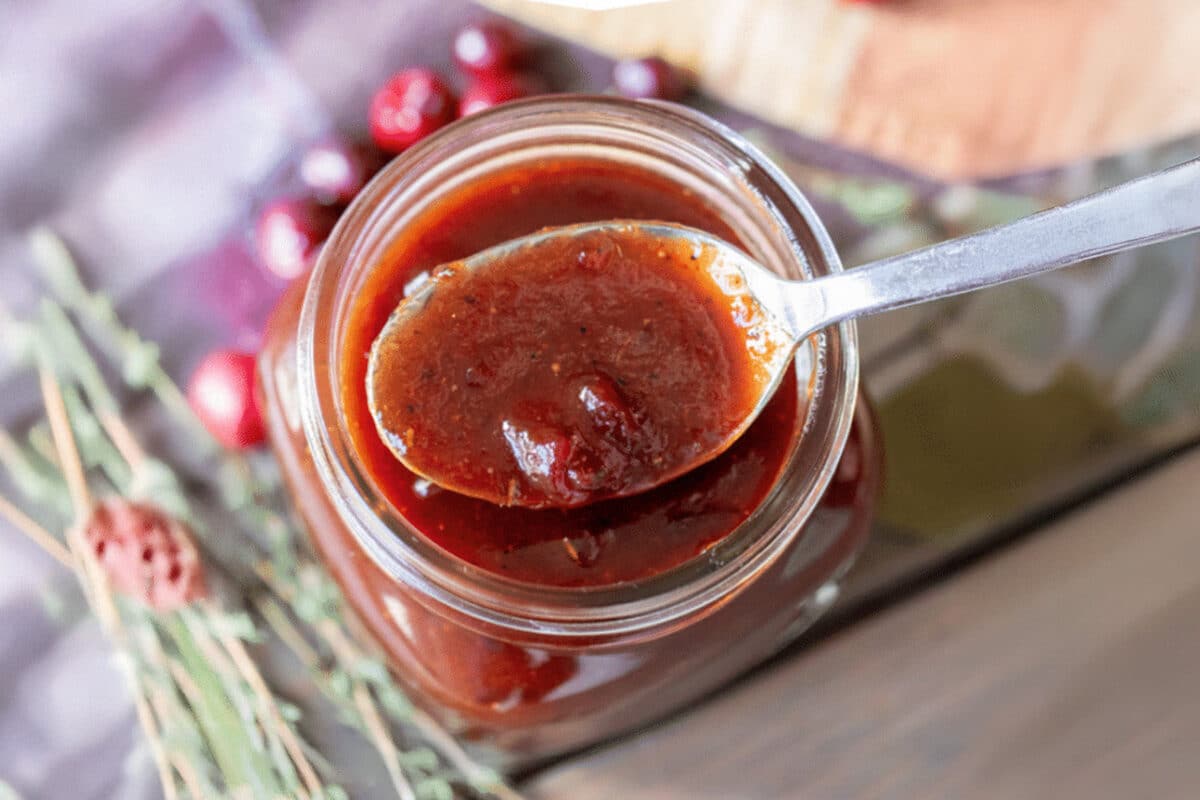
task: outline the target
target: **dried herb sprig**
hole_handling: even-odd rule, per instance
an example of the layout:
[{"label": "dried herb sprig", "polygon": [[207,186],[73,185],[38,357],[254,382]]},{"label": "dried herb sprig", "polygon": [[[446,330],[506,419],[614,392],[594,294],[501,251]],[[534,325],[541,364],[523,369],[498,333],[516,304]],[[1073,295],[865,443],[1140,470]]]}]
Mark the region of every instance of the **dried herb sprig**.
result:
[{"label": "dried herb sprig", "polygon": [[[32,242],[54,296],[81,319],[94,341],[118,364],[129,388],[150,390],[190,442],[220,464],[219,500],[261,549],[252,557],[254,570],[263,580],[260,588],[245,592],[270,629],[309,670],[319,688],[336,706],[344,719],[359,728],[379,752],[399,798],[451,797],[455,783],[485,795],[511,800],[518,796],[495,772],[474,762],[446,731],[407,700],[378,657],[343,633],[344,603],[335,584],[303,546],[295,528],[278,507],[278,476],[241,456],[223,451],[199,424],[178,387],[159,364],[157,348],[120,323],[109,299],[84,288],[67,248],[51,233],[39,230]],[[43,303],[36,332],[28,330],[11,340],[47,342],[64,368],[74,425],[90,435],[89,461],[134,496],[149,496],[192,524],[208,557],[215,555],[202,521],[192,512],[180,481],[165,464],[146,455],[119,413],[119,407],[89,351],[62,307],[50,301]],[[47,466],[7,436],[0,438],[0,460],[31,499],[61,496],[62,484]],[[261,744],[279,772],[287,772],[288,755],[303,754],[307,747],[297,738],[288,743],[286,704],[276,702],[274,712],[264,703],[262,686],[251,686],[244,671],[240,677],[247,696],[238,695],[245,723],[247,701],[256,703],[276,735]],[[159,717],[170,716],[171,703],[190,694],[195,704],[203,702],[197,691],[202,689],[177,658],[168,664],[178,691],[168,692],[152,683],[149,706]],[[183,762],[172,766],[194,796],[212,766]],[[253,662],[235,636],[217,644],[243,652],[224,661],[229,674]],[[391,732],[393,724],[423,742],[407,750],[397,748]],[[194,717],[180,727],[183,739],[194,742],[201,737]],[[245,584],[248,564],[217,560]],[[251,638],[256,634],[253,623],[242,614],[232,626]],[[235,693],[239,684],[227,674],[216,681]],[[129,469],[124,474],[105,448],[114,449]],[[192,637],[205,637],[202,625],[183,626]],[[207,609],[211,625],[221,626],[216,610]],[[310,789],[314,773],[302,769]],[[162,646],[151,636],[152,649]]]},{"label": "dried herb sprig", "polygon": [[[40,380],[58,460],[72,499],[73,519],[66,529],[66,540],[86,595],[106,632],[129,660],[136,710],[146,732],[168,797],[177,797],[175,773],[192,796],[212,796],[201,783],[205,754],[167,751],[163,730],[166,723],[178,721],[181,705],[168,699],[172,689],[181,694],[205,731],[204,743],[220,767],[223,781],[235,796],[291,796],[301,798],[336,797],[342,794],[336,787],[326,787],[304,757],[294,731],[280,715],[255,666],[248,659],[236,664],[244,648],[230,637],[213,634],[225,614],[210,601],[167,614],[118,599],[83,532],[96,507],[60,386],[42,357]],[[294,746],[288,750],[293,762],[269,762],[253,744],[254,735],[260,731]],[[228,708],[246,705],[238,679],[246,681],[267,711],[249,719],[231,719]],[[192,659],[184,681],[177,661],[203,651],[206,659]],[[43,530],[40,540],[51,536]]]}]

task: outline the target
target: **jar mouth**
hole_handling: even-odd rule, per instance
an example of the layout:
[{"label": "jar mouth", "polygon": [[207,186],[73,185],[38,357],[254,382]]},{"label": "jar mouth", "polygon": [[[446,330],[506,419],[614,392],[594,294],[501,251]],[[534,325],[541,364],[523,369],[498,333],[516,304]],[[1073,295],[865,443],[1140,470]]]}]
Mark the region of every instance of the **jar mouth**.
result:
[{"label": "jar mouth", "polygon": [[[395,158],[352,203],[327,242],[309,280],[300,318],[297,340],[299,403],[304,434],[316,470],[344,523],[361,546],[386,573],[424,595],[482,623],[513,630],[565,636],[617,635],[661,626],[728,597],[768,567],[803,534],[803,525],[828,486],[849,433],[859,383],[855,325],[848,322],[813,336],[797,350],[796,367],[805,412],[796,443],[771,492],[746,520],[703,554],[645,580],[604,586],[560,587],[515,581],[464,561],[420,534],[390,505],[360,461],[346,426],[339,383],[345,313],[365,278],[380,261],[391,235],[421,210],[430,197],[492,169],[561,151],[639,162],[719,198],[719,210],[756,258],[796,279],[842,271],[839,258],[814,209],[786,176],[739,134],[696,111],[673,104],[576,95],[555,95],[506,104],[457,122]],[[811,559],[819,558],[829,543],[813,542]]]}]

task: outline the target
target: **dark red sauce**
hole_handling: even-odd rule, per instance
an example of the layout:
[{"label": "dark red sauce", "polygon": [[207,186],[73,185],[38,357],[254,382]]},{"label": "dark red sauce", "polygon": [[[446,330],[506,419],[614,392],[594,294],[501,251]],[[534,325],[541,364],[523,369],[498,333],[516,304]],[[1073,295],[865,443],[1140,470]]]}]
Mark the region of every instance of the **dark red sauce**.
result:
[{"label": "dark red sauce", "polygon": [[[732,531],[758,507],[773,486],[799,434],[796,383],[786,380],[757,421],[722,456],[651,491],[626,498],[606,500],[570,510],[507,508],[434,486],[405,469],[379,436],[366,399],[367,356],[372,343],[410,284],[428,270],[547,226],[618,218],[664,220],[702,229],[733,242],[735,237],[703,199],[645,172],[609,163],[574,160],[520,166],[465,185],[407,224],[378,268],[366,280],[347,321],[342,387],[347,427],[363,464],[383,495],[411,525],[441,547],[475,565],[517,580],[557,586],[593,586],[635,580],[659,574],[701,553]],[[585,388],[605,397],[618,417],[661,399],[623,388],[610,363],[591,371],[587,357],[558,366],[576,383],[563,382],[576,399]],[[544,338],[529,330],[521,346],[546,360],[551,377],[555,347],[567,344],[566,351],[594,357],[577,325],[574,342],[566,328],[547,331]],[[695,324],[695,307],[678,302],[679,324]],[[675,401],[710,407],[703,397],[693,404],[677,385]],[[466,382],[468,364],[460,360],[453,366]],[[544,422],[536,410],[528,415],[533,426]],[[571,422],[578,427],[598,424],[589,418]],[[468,426],[465,442],[474,435]]]},{"label": "dark red sauce", "polygon": [[684,237],[663,239],[633,223],[606,229],[550,228],[552,235],[486,257],[483,266],[459,261],[443,266],[404,304],[375,342],[367,388],[380,435],[407,466],[442,487],[507,506],[568,508],[651,489],[716,456],[741,430],[771,375],[758,361],[757,319],[739,293],[730,293],[708,272],[715,252]]}]

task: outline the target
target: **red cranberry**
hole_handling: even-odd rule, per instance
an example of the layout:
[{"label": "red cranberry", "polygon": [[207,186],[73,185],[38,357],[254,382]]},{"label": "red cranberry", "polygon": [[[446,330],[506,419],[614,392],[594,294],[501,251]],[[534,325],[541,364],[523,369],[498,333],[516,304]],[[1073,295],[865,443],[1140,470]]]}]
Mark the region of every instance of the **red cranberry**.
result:
[{"label": "red cranberry", "polygon": [[372,136],[377,144],[387,152],[399,153],[454,119],[457,106],[452,93],[441,77],[431,70],[423,68],[414,68],[402,71],[393,76],[373,97],[369,108],[369,124]]},{"label": "red cranberry", "polygon": [[[519,470],[528,484],[553,502],[566,505],[580,500],[581,496],[575,489],[569,469],[573,448],[572,439],[565,431],[551,426],[529,426],[503,419],[501,429]],[[521,488],[514,480],[509,487],[509,503],[515,502],[520,496]]]},{"label": "red cranberry", "polygon": [[581,379],[577,397],[597,431],[626,452],[632,452],[638,443],[642,429],[635,413],[615,382],[606,375],[594,374]]},{"label": "red cranberry", "polygon": [[207,595],[202,565],[188,529],[180,521],[149,505],[129,502],[123,499],[108,499],[98,504],[84,526],[83,533],[113,588],[157,610],[168,611],[180,608]]},{"label": "red cranberry", "polygon": [[211,435],[226,447],[233,449],[249,448],[262,442],[265,437],[265,429],[255,393],[256,360],[253,354],[232,350],[219,350],[207,355],[193,373],[187,389],[187,397],[192,408]]},{"label": "red cranberry", "polygon": [[301,157],[298,169],[300,179],[322,199],[333,203],[348,204],[361,190],[382,165],[382,158],[372,147],[359,143],[331,139],[316,144],[306,150]]},{"label": "red cranberry", "polygon": [[621,60],[615,65],[613,75],[614,84],[618,92],[627,97],[637,99],[651,99],[674,100],[681,98],[689,89],[689,82],[682,72],[661,58],[651,57],[649,58]]},{"label": "red cranberry", "polygon": [[488,109],[506,102],[539,93],[543,89],[539,82],[531,76],[515,74],[498,74],[493,76],[477,78],[461,96],[459,104],[459,116],[465,116]]},{"label": "red cranberry", "polygon": [[455,62],[466,72],[479,77],[509,70],[518,64],[523,49],[520,37],[510,25],[497,21],[470,23],[458,31],[453,40],[452,49]]},{"label": "red cranberry", "polygon": [[285,198],[271,202],[260,213],[256,227],[258,252],[264,264],[271,272],[285,279],[292,279],[302,274],[309,266],[320,245],[328,236],[337,222],[338,213],[336,208],[323,204],[312,198]]}]

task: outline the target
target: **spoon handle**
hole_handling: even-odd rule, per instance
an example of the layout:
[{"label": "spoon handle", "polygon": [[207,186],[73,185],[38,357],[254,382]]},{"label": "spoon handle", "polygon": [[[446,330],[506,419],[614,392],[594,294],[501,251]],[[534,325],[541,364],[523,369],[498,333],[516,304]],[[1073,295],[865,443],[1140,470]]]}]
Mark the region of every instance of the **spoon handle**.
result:
[{"label": "spoon handle", "polygon": [[840,321],[1036,275],[1087,259],[1166,240],[1200,230],[1200,158],[1010,223],[816,280],[790,283],[787,292],[791,320],[803,320],[797,339]]}]

